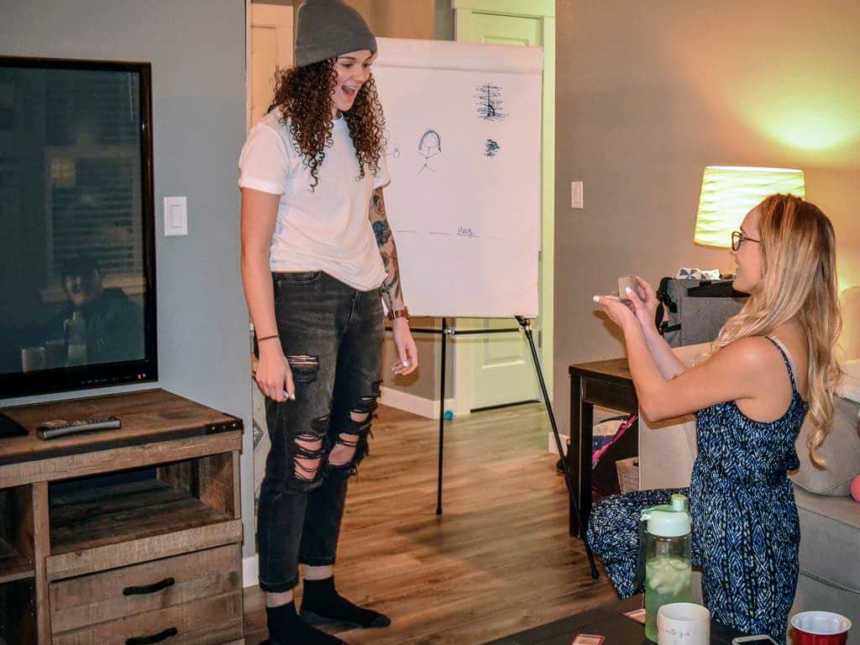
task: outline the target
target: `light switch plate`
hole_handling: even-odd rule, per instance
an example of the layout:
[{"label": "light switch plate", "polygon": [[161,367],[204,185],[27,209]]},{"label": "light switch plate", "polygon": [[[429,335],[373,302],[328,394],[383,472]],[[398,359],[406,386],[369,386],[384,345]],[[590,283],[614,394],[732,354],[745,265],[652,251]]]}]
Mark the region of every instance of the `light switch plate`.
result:
[{"label": "light switch plate", "polygon": [[164,207],[164,236],[183,236],[188,234],[187,209],[187,196],[170,196],[163,199]]},{"label": "light switch plate", "polygon": [[578,209],[583,209],[583,181],[571,181],[571,208]]}]

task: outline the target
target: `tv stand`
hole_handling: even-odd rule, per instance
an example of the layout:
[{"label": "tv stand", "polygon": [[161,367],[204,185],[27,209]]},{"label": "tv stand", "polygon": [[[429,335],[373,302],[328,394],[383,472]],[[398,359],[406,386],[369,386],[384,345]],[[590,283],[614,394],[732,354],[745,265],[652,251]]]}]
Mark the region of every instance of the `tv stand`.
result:
[{"label": "tv stand", "polygon": [[27,430],[21,425],[0,411],[0,439],[22,436],[26,436]]},{"label": "tv stand", "polygon": [[[9,408],[2,411],[26,430],[26,435],[0,440],[0,642],[44,645],[178,642],[205,645],[244,643],[243,630],[239,457],[242,435],[242,421],[163,390],[146,391]],[[123,428],[44,441],[36,437],[36,426],[45,419],[86,417],[111,414],[122,419]]]}]

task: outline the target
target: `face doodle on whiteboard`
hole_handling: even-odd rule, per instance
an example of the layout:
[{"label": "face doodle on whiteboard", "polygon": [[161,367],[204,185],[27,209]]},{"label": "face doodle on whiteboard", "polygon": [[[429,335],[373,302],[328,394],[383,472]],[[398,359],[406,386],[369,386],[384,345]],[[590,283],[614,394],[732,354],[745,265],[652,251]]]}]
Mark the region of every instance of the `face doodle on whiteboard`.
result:
[{"label": "face doodle on whiteboard", "polygon": [[438,132],[432,129],[428,129],[424,133],[419,141],[418,148],[420,154],[424,159],[423,167],[418,171],[418,175],[426,169],[435,172],[431,164],[431,159],[441,154],[441,137]]},{"label": "face doodle on whiteboard", "polygon": [[495,157],[500,149],[500,145],[494,139],[488,138],[485,143],[485,150],[484,154],[488,157]]},{"label": "face doodle on whiteboard", "polygon": [[476,92],[474,96],[478,116],[482,119],[490,121],[495,121],[504,120],[507,116],[503,108],[504,102],[502,98],[502,87],[488,83],[476,88]]}]

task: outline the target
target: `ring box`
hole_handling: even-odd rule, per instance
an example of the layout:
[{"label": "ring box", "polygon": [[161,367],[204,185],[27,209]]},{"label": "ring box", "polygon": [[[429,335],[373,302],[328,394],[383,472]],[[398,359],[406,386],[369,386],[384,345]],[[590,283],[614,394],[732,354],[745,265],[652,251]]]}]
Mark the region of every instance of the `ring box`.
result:
[{"label": "ring box", "polygon": [[638,284],[636,278],[633,276],[623,276],[618,278],[618,294],[621,299],[626,299],[626,289],[629,288],[635,290]]}]

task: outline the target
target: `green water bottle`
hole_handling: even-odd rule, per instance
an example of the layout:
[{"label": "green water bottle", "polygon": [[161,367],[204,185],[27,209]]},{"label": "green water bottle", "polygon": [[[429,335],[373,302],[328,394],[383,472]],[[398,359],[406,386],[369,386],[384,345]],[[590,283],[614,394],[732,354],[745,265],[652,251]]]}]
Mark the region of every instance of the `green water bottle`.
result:
[{"label": "green water bottle", "polygon": [[87,362],[87,324],[81,311],[75,310],[70,318],[65,321],[65,331],[67,352],[66,363],[67,366],[74,366],[85,365]]},{"label": "green water bottle", "polygon": [[644,537],[645,567],[645,600],[646,616],[645,635],[650,641],[657,642],[656,618],[659,608],[665,604],[692,601],[691,579],[691,519],[686,496],[673,493],[670,504],[657,506],[643,510],[641,520],[648,522]]}]

